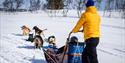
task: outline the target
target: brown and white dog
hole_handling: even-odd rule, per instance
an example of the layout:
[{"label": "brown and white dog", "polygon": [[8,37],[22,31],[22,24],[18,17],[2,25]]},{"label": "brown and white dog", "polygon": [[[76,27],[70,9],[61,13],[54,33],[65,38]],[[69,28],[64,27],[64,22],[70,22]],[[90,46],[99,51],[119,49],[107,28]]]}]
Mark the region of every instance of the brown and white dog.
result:
[{"label": "brown and white dog", "polygon": [[28,35],[31,30],[30,29],[30,28],[25,25],[24,24],[21,28],[23,32],[21,33],[25,36]]},{"label": "brown and white dog", "polygon": [[44,29],[42,30],[36,26],[35,27],[34,25],[33,30],[35,30],[35,35],[41,35],[41,32],[44,36],[43,31],[47,30],[48,29]]},{"label": "brown and white dog", "polygon": [[35,48],[39,48],[40,49],[43,45],[43,40],[41,36],[37,35],[33,38],[35,39],[33,40]]}]

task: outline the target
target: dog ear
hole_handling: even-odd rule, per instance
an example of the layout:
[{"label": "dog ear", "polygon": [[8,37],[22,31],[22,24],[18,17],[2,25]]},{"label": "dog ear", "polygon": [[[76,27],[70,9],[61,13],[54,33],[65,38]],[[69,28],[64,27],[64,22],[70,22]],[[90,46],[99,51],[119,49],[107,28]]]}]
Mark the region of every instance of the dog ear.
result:
[{"label": "dog ear", "polygon": [[31,29],[35,29],[36,26],[35,26]]},{"label": "dog ear", "polygon": [[24,26],[21,26],[21,29],[24,29]]}]

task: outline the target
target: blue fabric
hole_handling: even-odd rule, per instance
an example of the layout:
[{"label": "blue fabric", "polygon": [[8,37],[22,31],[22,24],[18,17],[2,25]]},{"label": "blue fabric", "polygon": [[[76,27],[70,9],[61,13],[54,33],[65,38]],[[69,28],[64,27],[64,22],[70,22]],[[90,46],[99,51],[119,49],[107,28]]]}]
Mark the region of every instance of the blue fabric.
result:
[{"label": "blue fabric", "polygon": [[49,44],[45,46],[43,46],[43,48],[48,49],[53,49],[55,53],[59,50],[58,49],[57,47],[50,44]]},{"label": "blue fabric", "polygon": [[68,56],[69,60],[68,58],[68,63],[82,63],[82,58],[79,56]]},{"label": "blue fabric", "polygon": [[78,53],[82,53],[83,52],[84,44],[75,45],[69,44],[69,47],[68,54]]},{"label": "blue fabric", "polygon": [[94,6],[94,1],[92,0],[88,0],[86,4],[86,7],[93,6]]},{"label": "blue fabric", "polygon": [[[82,57],[82,53],[84,49],[84,43],[78,43],[80,44],[74,43],[76,44],[69,44],[68,51],[69,56],[68,57],[68,63],[82,63],[82,58],[80,57]],[[74,56],[70,56],[70,54],[81,54],[81,56]]]}]

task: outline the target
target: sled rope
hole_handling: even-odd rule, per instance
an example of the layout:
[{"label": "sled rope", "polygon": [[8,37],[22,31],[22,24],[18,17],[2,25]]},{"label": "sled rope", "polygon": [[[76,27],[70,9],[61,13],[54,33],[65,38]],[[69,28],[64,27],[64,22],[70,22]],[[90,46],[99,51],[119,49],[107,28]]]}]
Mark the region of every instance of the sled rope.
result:
[{"label": "sled rope", "polygon": [[66,52],[68,48],[68,46],[67,48],[70,37],[71,34],[69,34],[68,38],[67,38],[65,47],[64,48],[63,56],[61,62],[62,63],[63,63],[63,62],[65,55]]}]

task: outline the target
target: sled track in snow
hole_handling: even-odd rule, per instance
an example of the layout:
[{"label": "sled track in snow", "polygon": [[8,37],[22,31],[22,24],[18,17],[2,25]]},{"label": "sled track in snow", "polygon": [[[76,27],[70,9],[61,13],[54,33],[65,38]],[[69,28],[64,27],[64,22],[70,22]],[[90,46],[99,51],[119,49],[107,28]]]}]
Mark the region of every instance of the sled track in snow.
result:
[{"label": "sled track in snow", "polygon": [[[20,41],[16,39],[11,38],[7,36],[2,36],[1,38],[6,40],[4,41],[7,41],[14,44],[19,44],[23,44],[24,41],[20,40],[22,41]],[[17,43],[17,42],[18,42],[19,43]]]},{"label": "sled track in snow", "polygon": [[8,39],[7,37],[3,37],[4,40],[5,38],[5,41],[9,42],[7,43],[16,44],[14,45],[19,44],[19,43],[14,42],[17,40]]},{"label": "sled track in snow", "polygon": [[10,40],[11,38],[7,36],[2,35],[4,36],[1,36],[1,38],[4,38]]},{"label": "sled track in snow", "polygon": [[99,51],[112,55],[120,57],[124,57],[123,56],[113,53],[112,52],[101,49],[98,49]]},{"label": "sled track in snow", "polygon": [[39,49],[34,49],[34,53],[32,59],[32,63],[47,63],[45,59],[43,59],[44,55],[43,56],[42,48],[41,50]]},{"label": "sled track in snow", "polygon": [[114,50],[124,53],[125,53],[125,51],[123,50],[119,50],[121,49],[114,48]]},{"label": "sled track in snow", "polygon": [[[25,55],[23,53],[15,52],[15,51],[8,51],[8,53],[7,52],[5,54],[0,54],[0,58],[3,58],[5,61],[7,61],[7,63],[15,63],[18,62],[18,63],[25,63],[26,62],[26,59],[28,61],[28,59],[27,58],[29,58],[30,59],[30,57],[28,57]],[[9,57],[4,56],[6,54],[9,55]],[[18,57],[22,57],[22,59],[17,59]],[[18,56],[15,55],[15,54],[18,54]],[[15,60],[14,58],[16,58]],[[0,52],[3,53],[3,52]],[[13,57],[15,57],[13,58]],[[11,57],[11,58],[10,57]],[[16,61],[16,62],[15,62]]]},{"label": "sled track in snow", "polygon": [[121,29],[125,29],[125,27],[117,26],[111,25],[101,24],[101,26],[109,27],[114,28]]},{"label": "sled track in snow", "polygon": [[0,57],[4,59],[4,60],[8,62],[13,63],[13,62],[3,56],[0,55]]}]

